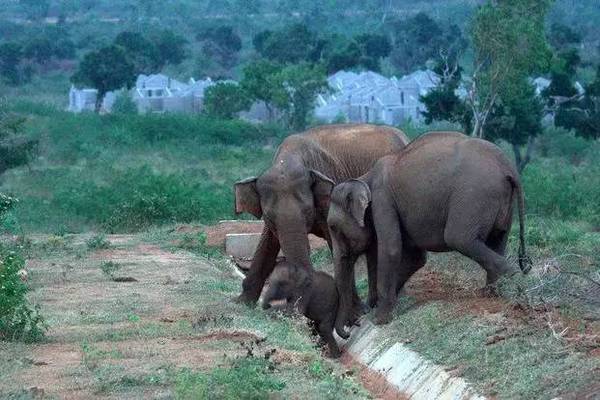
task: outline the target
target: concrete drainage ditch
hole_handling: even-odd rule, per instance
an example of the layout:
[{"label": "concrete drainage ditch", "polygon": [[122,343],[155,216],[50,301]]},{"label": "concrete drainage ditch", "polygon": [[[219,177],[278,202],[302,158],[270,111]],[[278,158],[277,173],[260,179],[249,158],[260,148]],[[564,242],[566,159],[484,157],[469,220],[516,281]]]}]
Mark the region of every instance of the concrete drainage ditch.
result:
[{"label": "concrete drainage ditch", "polygon": [[[480,395],[462,378],[453,376],[442,367],[426,360],[417,353],[394,339],[394,333],[389,328],[376,326],[364,317],[359,327],[354,327],[349,341],[344,341],[338,337],[341,347],[352,356],[354,360],[372,372],[384,377],[386,381],[403,395],[412,400],[483,400],[487,398]],[[225,244],[227,254],[233,257],[251,257],[258,243],[259,234],[227,234]],[[244,275],[234,262],[230,264],[236,275],[243,279]]]}]

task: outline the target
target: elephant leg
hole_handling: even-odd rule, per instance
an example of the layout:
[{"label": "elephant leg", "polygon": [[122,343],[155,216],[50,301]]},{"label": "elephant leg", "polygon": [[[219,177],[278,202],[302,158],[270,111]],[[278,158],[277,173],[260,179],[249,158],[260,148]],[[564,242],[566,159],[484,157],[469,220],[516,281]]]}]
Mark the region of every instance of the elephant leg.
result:
[{"label": "elephant leg", "polygon": [[[444,235],[444,239],[447,245],[477,262],[487,272],[486,283],[488,287],[493,286],[500,276],[512,272],[504,256],[496,252],[506,247],[505,237],[499,236],[495,237],[494,225],[497,207],[493,204],[484,204],[478,205],[481,201],[474,199],[462,199],[465,204],[473,204],[466,215],[462,203],[450,209]],[[492,247],[487,245],[492,243]]]},{"label": "elephant leg", "polygon": [[474,239],[470,241],[456,241],[451,244],[451,246],[462,254],[474,260],[485,270],[487,275],[486,280],[486,285],[491,286],[495,284],[499,277],[511,271],[506,260],[506,259],[498,254],[490,248],[480,239]]},{"label": "elephant leg", "polygon": [[368,310],[358,294],[356,286],[355,271],[353,271],[352,278],[353,283],[352,286],[352,301],[353,307],[352,318],[348,321],[348,325],[354,325],[360,317],[368,312]]},{"label": "elephant leg", "polygon": [[244,303],[250,305],[254,305],[259,298],[265,282],[275,267],[277,254],[279,253],[280,245],[276,236],[265,225],[259,243],[254,255],[249,272],[242,283],[242,292],[237,299],[238,302]]},{"label": "elephant leg", "polygon": [[376,311],[375,320],[376,325],[390,323],[392,316],[392,312],[397,299],[396,288],[398,280],[398,273],[401,265],[402,255],[402,237],[399,216],[398,216],[392,199],[380,194],[381,198],[377,199],[374,196],[372,204],[378,206],[373,208],[373,220],[376,231],[377,239],[377,259],[378,263],[377,274],[377,287],[378,307]]},{"label": "elephant leg", "polygon": [[377,244],[375,240],[369,247],[366,254],[367,260],[368,284],[368,307],[374,308],[377,304]]},{"label": "elephant leg", "polygon": [[497,230],[492,232],[488,237],[486,241],[486,245],[499,255],[501,256],[505,256],[506,250],[509,235],[510,227],[507,231],[503,231]]},{"label": "elephant leg", "polygon": [[333,335],[333,321],[321,321],[318,327],[319,333],[323,340],[327,343],[329,352],[329,356],[333,358],[338,358],[341,354],[339,347]]},{"label": "elephant leg", "polygon": [[398,274],[398,280],[396,290],[397,294],[401,291],[405,284],[410,278],[413,274],[423,267],[426,263],[427,257],[427,252],[420,249],[414,248],[407,249],[403,249],[402,258],[402,266]]}]

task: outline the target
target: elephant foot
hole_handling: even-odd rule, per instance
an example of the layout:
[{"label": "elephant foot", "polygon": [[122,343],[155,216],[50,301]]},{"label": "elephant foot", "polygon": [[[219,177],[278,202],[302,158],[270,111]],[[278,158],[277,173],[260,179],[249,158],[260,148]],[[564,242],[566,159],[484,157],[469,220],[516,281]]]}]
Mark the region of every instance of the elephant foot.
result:
[{"label": "elephant foot", "polygon": [[330,349],[328,352],[328,356],[333,359],[336,359],[340,357],[341,355],[341,351],[338,349]]},{"label": "elephant foot", "polygon": [[389,323],[392,319],[392,314],[390,309],[384,309],[383,307],[379,307],[376,311],[375,315],[375,319],[374,321],[375,325],[384,325]]},{"label": "elephant foot", "polygon": [[234,298],[234,302],[239,304],[243,304],[252,308],[254,308],[256,305],[258,299],[255,297],[243,292],[238,297]]},{"label": "elephant foot", "polygon": [[499,294],[495,285],[486,285],[485,287],[478,290],[478,294],[480,297],[489,298],[494,298],[499,297]]},{"label": "elephant foot", "polygon": [[344,329],[338,329],[336,328],[335,330],[338,335],[339,336],[343,339],[346,340],[350,337],[350,333],[343,328]]},{"label": "elephant foot", "polygon": [[377,305],[377,297],[375,296],[373,297],[369,296],[367,303],[367,304],[370,309],[374,309]]}]

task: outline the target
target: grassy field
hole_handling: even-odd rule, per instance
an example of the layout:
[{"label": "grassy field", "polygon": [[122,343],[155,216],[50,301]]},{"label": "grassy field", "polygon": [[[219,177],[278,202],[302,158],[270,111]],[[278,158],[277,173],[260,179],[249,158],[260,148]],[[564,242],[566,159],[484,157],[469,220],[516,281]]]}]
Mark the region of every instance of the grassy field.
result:
[{"label": "grassy field", "polygon": [[[0,341],[0,398],[33,398],[44,388],[44,396],[192,398],[219,396],[207,391],[217,387],[220,398],[248,397],[236,383],[244,381],[255,397],[366,398],[372,396],[361,384],[355,370],[325,360],[315,348],[301,320],[247,309],[229,301],[239,290],[239,282],[216,249],[207,249],[198,231],[219,220],[233,217],[232,183],[264,170],[285,133],[276,127],[255,127],[238,121],[226,122],[181,116],[73,115],[60,110],[55,96],[39,97],[32,92],[11,105],[12,110],[28,117],[27,134],[41,139],[40,154],[30,165],[11,170],[0,177],[0,191],[21,199],[17,206],[1,219],[5,245],[27,258],[31,301],[38,305],[50,328],[45,339],[33,344]],[[560,130],[549,130],[538,140],[536,156],[523,175],[527,206],[526,240],[535,265],[531,275],[503,282],[499,299],[482,299],[476,291],[484,282],[482,269],[456,254],[432,255],[427,266],[413,278],[399,304],[393,326],[400,339],[426,357],[467,378],[480,392],[499,398],[543,399],[561,395],[569,399],[599,390],[600,371],[600,143],[582,140]],[[317,250],[312,257],[316,266],[331,271],[329,251]],[[509,241],[511,258],[516,254],[516,230]],[[361,271],[359,286],[364,295],[367,283]],[[412,138],[424,131],[407,127]],[[192,231],[178,224],[197,224]]]}]

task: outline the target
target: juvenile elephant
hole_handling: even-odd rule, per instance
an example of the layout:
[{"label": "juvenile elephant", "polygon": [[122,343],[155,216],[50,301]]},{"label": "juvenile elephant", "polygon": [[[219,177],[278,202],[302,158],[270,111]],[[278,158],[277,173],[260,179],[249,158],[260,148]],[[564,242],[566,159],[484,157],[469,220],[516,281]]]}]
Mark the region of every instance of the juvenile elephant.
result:
[{"label": "juvenile elephant", "polygon": [[[328,344],[330,357],[337,358],[340,354],[340,350],[333,336],[333,331],[338,309],[338,294],[335,281],[331,276],[321,271],[312,271],[305,268],[296,266],[288,262],[282,262],[277,264],[269,279],[269,286],[263,298],[263,309],[270,309],[270,302],[274,300],[287,300],[288,309],[297,308],[300,313],[310,319],[313,323],[313,329]],[[307,274],[313,274],[312,279],[308,279]]]},{"label": "juvenile elephant", "polygon": [[[235,213],[248,212],[265,221],[265,227],[248,273],[242,284],[243,291],[237,300],[249,304],[255,304],[261,293],[265,281],[273,270],[280,248],[289,263],[311,269],[308,234],[311,233],[326,239],[331,247],[331,242],[326,222],[330,193],[335,183],[358,177],[367,172],[381,156],[404,148],[409,139],[399,130],[383,126],[342,124],[318,127],[301,134],[292,135],[285,139],[278,149],[270,168],[258,177],[249,178],[235,184]],[[358,304],[356,294],[353,301]]]},{"label": "juvenile elephant", "polygon": [[377,305],[375,322],[380,324],[389,322],[398,292],[413,273],[425,264],[427,251],[444,252],[455,250],[476,261],[487,273],[487,284],[492,286],[501,275],[511,271],[504,255],[513,215],[513,200],[517,200],[520,223],[519,263],[524,273],[529,271],[525,264],[524,223],[523,219],[524,205],[523,194],[518,174],[500,149],[492,143],[455,132],[438,132],[424,135],[396,154],[383,157],[366,175],[337,185],[332,192],[328,223],[332,239],[336,282],[340,296],[340,309],[337,316],[336,331],[342,329],[350,309],[354,266],[357,256],[366,252],[369,264],[378,266],[369,270],[369,305]]}]

